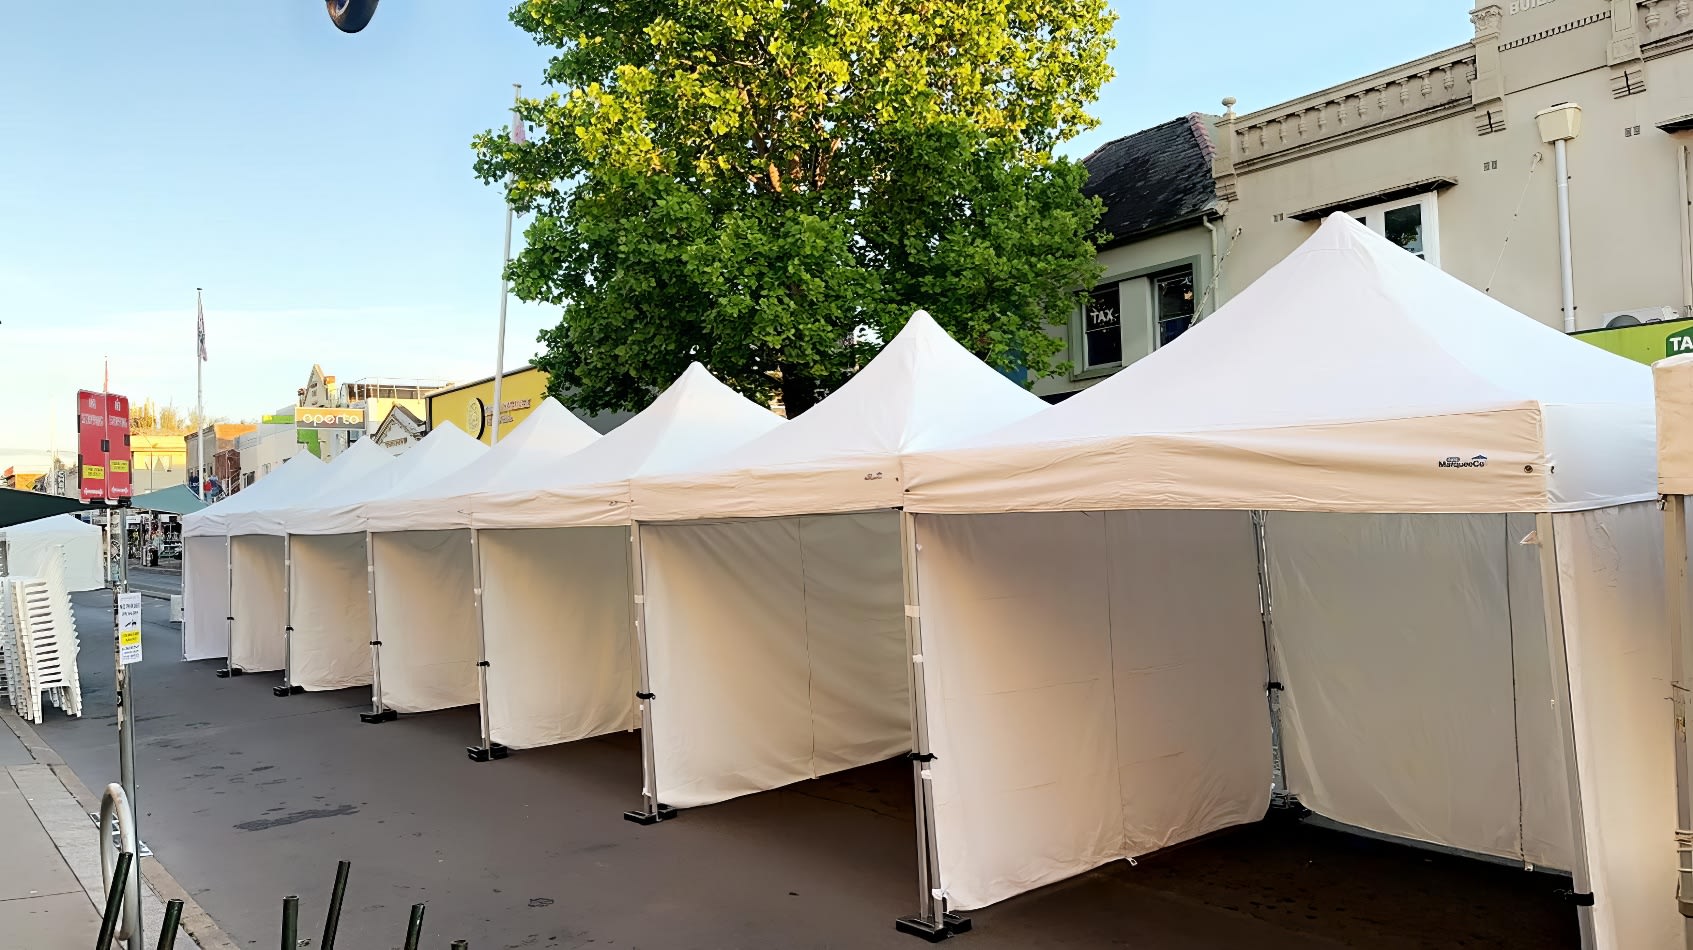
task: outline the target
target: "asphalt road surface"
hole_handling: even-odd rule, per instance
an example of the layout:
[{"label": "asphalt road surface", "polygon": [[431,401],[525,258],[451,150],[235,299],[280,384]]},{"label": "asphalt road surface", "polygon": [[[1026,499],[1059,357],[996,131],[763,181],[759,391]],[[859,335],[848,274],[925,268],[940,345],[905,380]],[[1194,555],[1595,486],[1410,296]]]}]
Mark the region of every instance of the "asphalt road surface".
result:
[{"label": "asphalt road surface", "polygon": [[[137,691],[141,832],[164,864],[241,946],[274,946],[283,895],[300,894],[305,934],[317,935],[337,859],[354,863],[340,944],[349,948],[399,947],[409,905],[426,901],[426,947],[465,937],[473,948],[779,948],[913,948],[921,943],[892,931],[892,920],[913,906],[915,854],[907,765],[895,761],[687,812],[675,821],[644,829],[620,818],[636,801],[640,774],[638,736],[620,735],[514,754],[506,761],[472,764],[462,751],[478,732],[474,707],[362,725],[369,690],[274,697],[275,674],[215,679],[216,662],[180,663],[179,636],[160,601],[147,600]],[[976,931],[951,942],[961,949],[1134,947],[1143,950],[1515,947],[1543,949],[1578,946],[1573,910],[1553,895],[1568,879],[1377,841],[1300,822],[1275,821],[1227,832],[1127,864],[1122,862],[971,914]],[[93,789],[115,780],[110,593],[77,594],[86,717],[76,721],[55,713],[39,731]]]}]

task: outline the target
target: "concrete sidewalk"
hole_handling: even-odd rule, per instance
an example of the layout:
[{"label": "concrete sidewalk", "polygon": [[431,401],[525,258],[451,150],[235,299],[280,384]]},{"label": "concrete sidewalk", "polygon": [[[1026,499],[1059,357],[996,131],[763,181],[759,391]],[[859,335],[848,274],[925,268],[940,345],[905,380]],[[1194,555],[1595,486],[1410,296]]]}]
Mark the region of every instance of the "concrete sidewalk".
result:
[{"label": "concrete sidewalk", "polygon": [[[57,756],[36,737],[32,729],[9,711],[0,711],[0,773],[0,866],[0,931],[6,945],[38,950],[88,950],[98,938],[103,900],[98,835],[88,812],[98,810],[98,799],[87,805],[88,792]],[[164,908],[159,889],[176,898],[178,889],[152,858],[142,858],[145,948],[156,948]],[[210,950],[233,947],[190,900],[175,945],[182,950]],[[195,941],[195,931],[219,938],[210,942]]]}]

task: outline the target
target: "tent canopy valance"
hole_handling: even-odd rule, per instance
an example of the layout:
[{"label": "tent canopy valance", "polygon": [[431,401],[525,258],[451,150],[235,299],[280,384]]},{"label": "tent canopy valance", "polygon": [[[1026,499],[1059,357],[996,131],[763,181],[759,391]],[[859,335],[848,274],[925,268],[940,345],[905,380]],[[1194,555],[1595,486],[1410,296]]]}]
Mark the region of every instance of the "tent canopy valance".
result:
[{"label": "tent canopy valance", "polygon": [[914,511],[945,513],[1033,510],[1184,508],[1396,512],[1514,512],[1583,510],[1654,498],[1652,381],[1648,368],[1574,340],[1430,266],[1339,213],[1301,247],[1180,339],[1048,411],[948,449],[915,455],[907,464],[906,505]]}]

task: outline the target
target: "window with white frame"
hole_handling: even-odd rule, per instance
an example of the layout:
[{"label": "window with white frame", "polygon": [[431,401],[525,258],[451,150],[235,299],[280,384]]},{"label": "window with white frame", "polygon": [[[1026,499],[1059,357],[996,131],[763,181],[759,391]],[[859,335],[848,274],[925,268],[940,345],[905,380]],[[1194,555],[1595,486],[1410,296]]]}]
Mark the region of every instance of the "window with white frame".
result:
[{"label": "window with white frame", "polygon": [[1155,346],[1160,347],[1167,345],[1178,337],[1192,325],[1195,315],[1194,270],[1190,265],[1167,273],[1156,275],[1152,278],[1154,315],[1156,325]]},{"label": "window with white frame", "polygon": [[1191,326],[1196,317],[1195,268],[1190,264],[1146,275],[1118,280],[1097,286],[1084,297],[1076,364],[1079,373],[1112,369],[1132,363],[1176,339]]},{"label": "window with white frame", "polygon": [[1436,266],[1440,265],[1438,250],[1438,224],[1436,196],[1433,192],[1409,198],[1350,211],[1351,216],[1367,227],[1408,251]]}]

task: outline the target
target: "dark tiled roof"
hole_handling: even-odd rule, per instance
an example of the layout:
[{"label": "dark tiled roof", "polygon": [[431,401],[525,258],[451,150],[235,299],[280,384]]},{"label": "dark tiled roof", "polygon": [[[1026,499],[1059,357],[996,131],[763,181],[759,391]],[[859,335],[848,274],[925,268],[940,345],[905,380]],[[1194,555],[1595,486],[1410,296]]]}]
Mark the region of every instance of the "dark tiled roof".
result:
[{"label": "dark tiled roof", "polygon": [[1098,229],[1110,238],[1099,245],[1101,249],[1121,245],[1141,234],[1154,231],[1194,218],[1215,204],[1216,196],[1211,166],[1213,151],[1206,117],[1195,113],[1104,144],[1083,160],[1090,174],[1083,193],[1100,197],[1105,205]]}]

